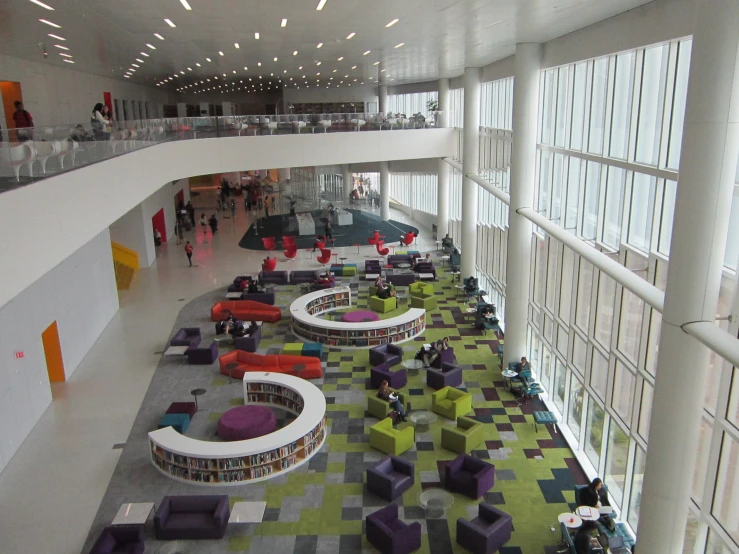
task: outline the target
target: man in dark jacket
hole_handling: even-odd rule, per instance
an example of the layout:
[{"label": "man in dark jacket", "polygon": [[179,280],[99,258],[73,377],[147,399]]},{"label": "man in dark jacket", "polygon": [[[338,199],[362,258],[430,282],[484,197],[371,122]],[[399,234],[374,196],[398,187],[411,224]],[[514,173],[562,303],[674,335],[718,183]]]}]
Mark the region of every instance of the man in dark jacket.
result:
[{"label": "man in dark jacket", "polygon": [[[606,492],[601,479],[595,478],[586,488],[581,491],[581,500],[585,506],[596,508],[603,506],[610,506]],[[604,514],[598,519],[601,523],[612,531],[616,531],[616,525],[610,515]]]}]

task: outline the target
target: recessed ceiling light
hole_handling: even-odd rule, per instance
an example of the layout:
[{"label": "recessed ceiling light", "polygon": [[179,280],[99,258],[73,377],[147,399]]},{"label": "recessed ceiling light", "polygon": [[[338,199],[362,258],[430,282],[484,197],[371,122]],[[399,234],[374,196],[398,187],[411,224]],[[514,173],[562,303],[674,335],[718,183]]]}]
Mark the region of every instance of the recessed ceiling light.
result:
[{"label": "recessed ceiling light", "polygon": [[299,70],[302,70],[303,68],[303,66],[299,66]]},{"label": "recessed ceiling light", "polygon": [[198,67],[201,67],[201,64],[197,62],[196,63],[195,65]]},{"label": "recessed ceiling light", "polygon": [[236,74],[236,70],[232,70],[232,73],[235,74]]},{"label": "recessed ceiling light", "polygon": [[396,18],[389,22],[385,27],[388,28],[396,24],[396,23],[400,20]]},{"label": "recessed ceiling light", "polygon": [[193,10],[187,1],[188,0],[180,0],[180,2],[186,10]]},{"label": "recessed ceiling light", "polygon": [[307,77],[304,75],[301,77],[304,79]]},{"label": "recessed ceiling light", "polygon": [[258,40],[260,39],[260,34],[259,32],[255,32],[255,39]]},{"label": "recessed ceiling light", "polygon": [[261,62],[258,62],[258,66],[261,67],[262,66]]},{"label": "recessed ceiling light", "polygon": [[387,69],[384,69],[380,70],[380,72],[385,72],[386,70]]},{"label": "recessed ceiling light", "polygon": [[[158,33],[154,33],[154,36],[161,40],[165,40],[163,36]],[[146,45],[151,47],[149,48],[156,49],[148,44]]]},{"label": "recessed ceiling light", "polygon": [[61,45],[57,45],[55,44],[54,46],[60,49],[67,51],[69,50],[69,48],[65,46]]},{"label": "recessed ceiling light", "polygon": [[373,66],[375,66],[379,65],[380,62],[378,61],[374,63],[373,62]]},{"label": "recessed ceiling light", "polygon": [[344,59],[343,55],[342,57],[340,57],[336,60],[338,61],[342,61]]},{"label": "recessed ceiling light", "polygon": [[350,76],[346,75],[345,74],[345,78],[348,78]]},{"label": "recessed ceiling light", "polygon": [[52,34],[48,34],[48,36],[56,39],[62,41],[66,41],[66,39],[60,36]]},{"label": "recessed ceiling light", "polygon": [[136,69],[129,68],[128,71],[132,73],[136,72]]},{"label": "recessed ceiling light", "polygon": [[239,43],[234,43],[234,47],[237,49],[239,49],[240,48]]},{"label": "recessed ceiling light", "polygon": [[179,71],[181,72],[179,73],[184,75],[185,74],[184,71]]},{"label": "recessed ceiling light", "polygon": [[145,63],[143,62],[145,61],[138,58],[136,58],[136,62],[137,61],[141,63]]},{"label": "recessed ceiling light", "polygon": [[274,76],[274,73],[271,73],[270,76]]},{"label": "recessed ceiling light", "polygon": [[165,18],[164,20],[170,27],[174,28],[177,26],[169,19]]},{"label": "recessed ceiling light", "polygon": [[368,55],[371,51],[369,50],[363,53],[364,56]]},{"label": "recessed ceiling light", "polygon": [[224,78],[226,75],[226,73],[223,73]]},{"label": "recessed ceiling light", "polygon": [[244,70],[247,71],[248,71],[248,67],[246,66],[244,66]]},{"label": "recessed ceiling light", "polygon": [[140,52],[140,54],[146,57],[150,57],[148,53],[144,52]]},{"label": "recessed ceiling light", "polygon": [[277,62],[278,60],[278,58],[276,57],[274,57],[273,61]]},{"label": "recessed ceiling light", "polygon": [[355,67],[354,65],[351,69],[353,70],[357,68],[356,64]]},{"label": "recessed ceiling light", "polygon": [[206,58],[206,61],[211,62],[211,59],[210,58]]},{"label": "recessed ceiling light", "polygon": [[48,10],[53,11],[54,11],[54,8],[38,0],[30,0],[30,1],[39,6]]},{"label": "recessed ceiling light", "polygon": [[287,19],[283,18],[281,21],[281,27],[283,28],[287,26]]},{"label": "recessed ceiling light", "polygon": [[293,52],[293,56],[294,56],[298,55],[298,51],[297,50]]},{"label": "recessed ceiling light", "polygon": [[404,46],[404,43],[400,43],[394,47],[396,49],[401,47]]},{"label": "recessed ceiling light", "polygon": [[320,0],[318,5],[317,6],[316,11],[319,11],[323,9],[325,5],[327,0]]},{"label": "recessed ceiling light", "polygon": [[318,72],[316,74],[317,76],[321,76],[319,75],[322,73]]},{"label": "recessed ceiling light", "polygon": [[71,55],[63,52],[59,52],[59,55],[65,57],[71,58],[73,56]]},{"label": "recessed ceiling light", "polygon": [[224,56],[224,53],[221,51],[218,52],[220,56]]},{"label": "recessed ceiling light", "polygon": [[319,61],[319,62],[316,63],[317,66],[319,66],[323,63]]},{"label": "recessed ceiling light", "polygon": [[357,33],[353,32],[349,34],[346,38],[348,40],[352,39],[356,34]]},{"label": "recessed ceiling light", "polygon": [[323,45],[322,41],[321,43],[318,43],[317,48],[320,49]]},{"label": "recessed ceiling light", "polygon": [[359,79],[357,79],[355,77],[354,82],[355,82]]},{"label": "recessed ceiling light", "polygon": [[156,48],[152,45],[148,43],[147,42],[146,46],[153,50],[156,50]]},{"label": "recessed ceiling light", "polygon": [[139,68],[140,66],[136,64],[131,64],[133,68],[134,67]]},{"label": "recessed ceiling light", "polygon": [[39,21],[46,24],[51,26],[55,28],[61,28],[61,26],[47,20],[43,19],[39,19]]}]

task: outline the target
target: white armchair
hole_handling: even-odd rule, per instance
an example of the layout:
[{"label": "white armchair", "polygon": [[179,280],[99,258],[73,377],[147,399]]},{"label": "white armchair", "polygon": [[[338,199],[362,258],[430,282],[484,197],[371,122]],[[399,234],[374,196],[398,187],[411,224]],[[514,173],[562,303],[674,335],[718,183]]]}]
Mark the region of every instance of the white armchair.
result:
[{"label": "white armchair", "polygon": [[46,164],[49,159],[53,157],[61,155],[61,145],[59,141],[51,140],[44,141],[37,141],[32,144],[36,151],[36,159],[40,161],[42,170],[42,173],[46,174]]},{"label": "white armchair", "polygon": [[353,126],[354,124],[355,130],[356,131],[360,131],[362,126],[366,125],[367,121],[360,119],[352,119],[351,122]]},{"label": "white armchair", "polygon": [[30,177],[33,177],[33,171],[32,167],[33,163],[36,158],[36,150],[31,142],[17,144],[7,143],[0,143],[0,166],[11,167],[15,175],[16,181],[20,181],[20,169],[25,164]]},{"label": "white armchair", "polygon": [[328,128],[330,128],[332,124],[332,121],[330,120],[321,120],[320,122],[319,120],[319,125],[324,128],[324,132],[328,132]]},{"label": "white armchair", "polygon": [[306,125],[307,125],[305,121],[293,121],[292,124],[293,126],[293,130],[299,134],[301,129],[306,127]]},{"label": "white armchair", "polygon": [[64,170],[64,162],[68,154],[71,158],[71,166],[74,167],[76,153],[79,148],[79,143],[70,139],[60,141],[60,152],[59,156],[60,162],[60,167]]}]

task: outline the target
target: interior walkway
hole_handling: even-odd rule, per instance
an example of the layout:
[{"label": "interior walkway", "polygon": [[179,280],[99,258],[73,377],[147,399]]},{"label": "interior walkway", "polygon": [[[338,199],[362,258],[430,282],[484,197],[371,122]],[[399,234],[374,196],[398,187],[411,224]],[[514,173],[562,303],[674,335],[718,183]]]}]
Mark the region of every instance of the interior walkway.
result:
[{"label": "interior walkway", "polygon": [[[133,423],[176,318],[183,304],[208,291],[228,284],[238,273],[258,271],[265,252],[250,252],[237,246],[251,221],[245,217],[243,204],[237,204],[236,219],[222,219],[216,237],[203,244],[202,233],[195,238],[194,268],[189,268],[182,246],[172,242],[157,249],[157,260],[150,268],[139,271],[129,291],[121,291],[119,311],[69,380],[53,386],[54,401],[0,476],[0,553],[32,553],[79,554],[121,453],[114,445],[126,442]],[[279,269],[318,269],[319,265],[302,251],[295,262],[277,264]],[[347,263],[363,263],[370,247],[363,247],[359,256],[354,246],[335,250],[348,258]],[[192,200],[199,214],[199,206],[207,206],[207,213],[212,212],[216,202],[212,191],[203,191]],[[436,248],[429,229],[421,228],[419,250]],[[392,210],[391,217],[399,221],[419,225],[397,210]],[[192,241],[195,231],[184,237]]]}]

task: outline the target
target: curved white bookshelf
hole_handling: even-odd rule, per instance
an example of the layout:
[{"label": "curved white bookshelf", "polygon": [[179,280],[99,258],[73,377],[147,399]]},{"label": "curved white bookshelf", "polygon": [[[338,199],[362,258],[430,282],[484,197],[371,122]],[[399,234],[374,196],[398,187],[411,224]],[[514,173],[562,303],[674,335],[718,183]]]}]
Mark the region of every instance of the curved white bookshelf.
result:
[{"label": "curved white bookshelf", "polygon": [[417,308],[411,308],[402,314],[395,317],[376,321],[351,323],[323,319],[315,316],[331,311],[351,307],[351,289],[347,287],[337,287],[318,291],[301,296],[291,304],[292,330],[295,335],[307,341],[320,343],[332,348],[351,349],[366,348],[388,343],[401,343],[412,339],[423,332],[426,327],[426,310]]},{"label": "curved white bookshelf", "polygon": [[253,439],[227,442],[213,442],[196,439],[182,435],[169,426],[149,433],[150,453],[153,465],[168,477],[184,482],[212,486],[229,486],[265,480],[298,467],[307,461],[318,451],[325,441],[327,433],[325,420],[326,402],[323,393],[314,385],[308,381],[288,375],[275,373],[251,373],[244,374],[243,383],[245,404],[259,405],[283,409],[297,415],[296,419],[284,427],[270,434]]}]

